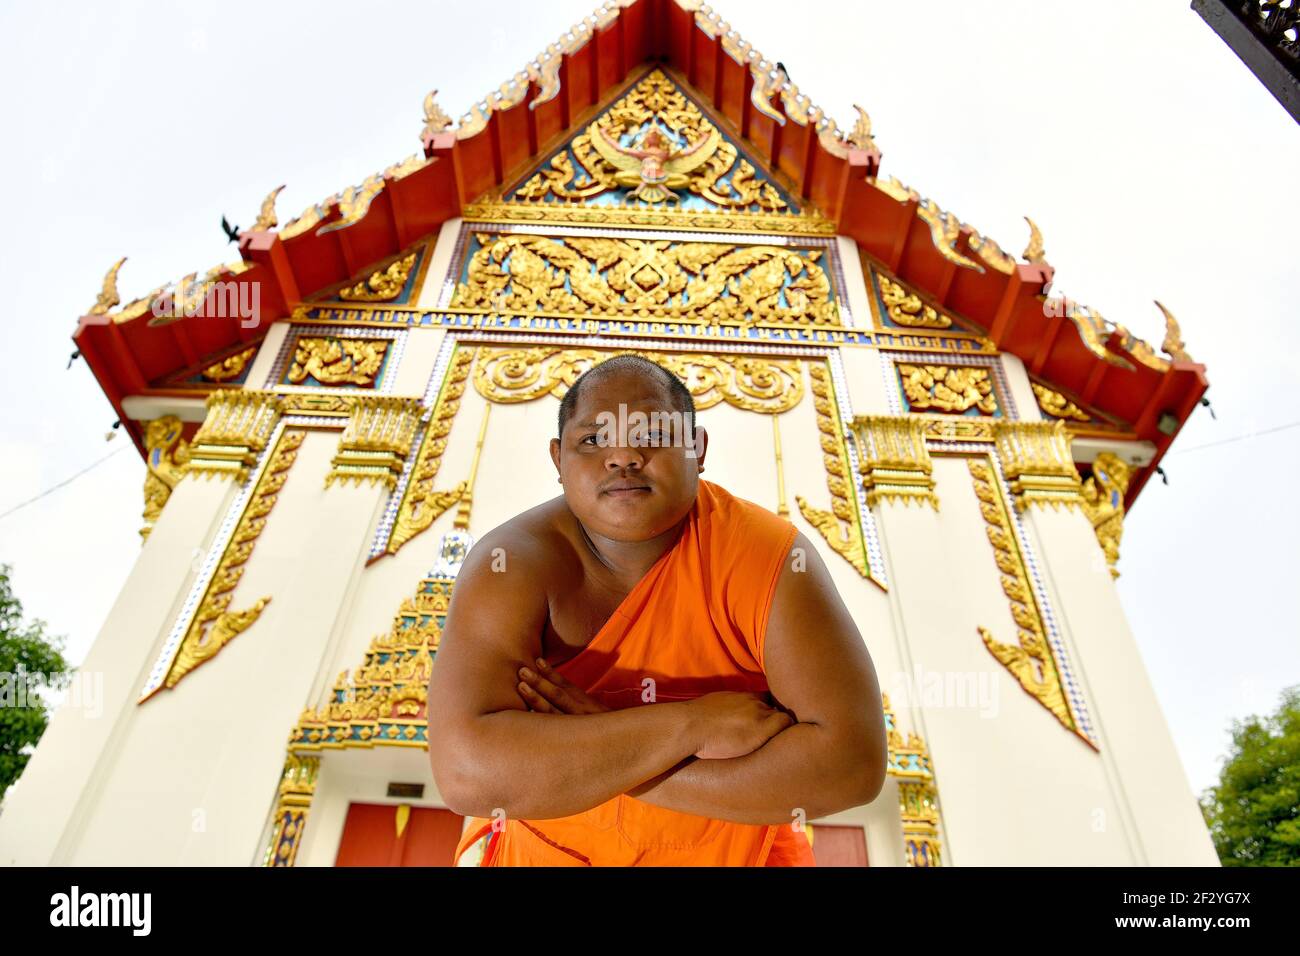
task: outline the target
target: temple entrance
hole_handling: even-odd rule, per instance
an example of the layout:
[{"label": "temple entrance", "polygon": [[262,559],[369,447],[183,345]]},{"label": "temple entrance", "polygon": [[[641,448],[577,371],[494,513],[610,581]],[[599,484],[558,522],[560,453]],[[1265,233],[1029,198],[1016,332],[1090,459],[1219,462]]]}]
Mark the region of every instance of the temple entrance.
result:
[{"label": "temple entrance", "polygon": [[384,804],[350,803],[335,865],[340,866],[451,866],[455,848],[462,832],[464,821],[462,816],[444,808],[430,807],[415,807],[408,804]]}]

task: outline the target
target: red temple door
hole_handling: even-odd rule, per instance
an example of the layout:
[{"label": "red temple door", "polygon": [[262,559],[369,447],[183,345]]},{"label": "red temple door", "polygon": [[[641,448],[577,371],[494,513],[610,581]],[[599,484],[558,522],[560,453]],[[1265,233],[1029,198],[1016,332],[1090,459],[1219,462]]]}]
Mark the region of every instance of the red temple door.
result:
[{"label": "red temple door", "polygon": [[812,833],[811,847],[818,867],[868,867],[866,840],[863,828],[858,826],[843,826],[824,824],[810,825]]},{"label": "red temple door", "polygon": [[407,805],[351,803],[349,808],[335,866],[451,866],[455,848],[463,830],[463,817],[445,808],[415,807]]}]

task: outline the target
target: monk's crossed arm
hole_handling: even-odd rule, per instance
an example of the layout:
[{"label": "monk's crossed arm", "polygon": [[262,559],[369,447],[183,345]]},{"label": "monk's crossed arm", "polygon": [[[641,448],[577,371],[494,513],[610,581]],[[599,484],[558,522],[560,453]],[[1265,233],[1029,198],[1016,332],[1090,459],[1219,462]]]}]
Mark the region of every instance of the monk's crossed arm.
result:
[{"label": "monk's crossed arm", "polygon": [[429,754],[434,777],[446,805],[460,814],[489,817],[500,811],[513,818],[545,819],[584,812],[667,770],[699,751],[698,726],[688,701],[600,713],[556,717],[530,712],[516,690],[518,668],[531,665],[541,653],[541,637],[548,609],[544,573],[553,557],[544,544],[511,529],[496,529],[478,542],[464,560],[450,601],[428,689]]},{"label": "monk's crossed arm", "polygon": [[746,756],[722,760],[689,759],[627,792],[654,805],[703,816],[750,824],[786,824],[800,814],[805,821],[874,801],[884,783],[887,761],[887,742],[880,690],[869,652],[820,555],[808,539],[799,532],[778,580],[764,639],[763,664],[772,696],[798,721]]}]

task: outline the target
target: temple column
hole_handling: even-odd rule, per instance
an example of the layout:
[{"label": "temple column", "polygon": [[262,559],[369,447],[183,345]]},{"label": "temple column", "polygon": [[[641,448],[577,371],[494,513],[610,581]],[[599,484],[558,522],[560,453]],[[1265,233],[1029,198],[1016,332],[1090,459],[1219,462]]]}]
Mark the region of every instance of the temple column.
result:
[{"label": "temple column", "polygon": [[5,800],[5,813],[0,815],[0,862],[22,865],[66,865],[73,859],[77,833],[97,802],[106,772],[133,731],[137,697],[155,660],[158,649],[210,553],[224,517],[238,491],[235,446],[253,457],[264,444],[273,410],[245,422],[245,430],[228,429],[223,436],[242,445],[227,445],[222,461],[203,455],[200,444],[216,449],[214,427],[218,429],[229,408],[210,402],[204,429],[195,436],[193,459],[165,498],[133,568],[61,704],[53,714],[39,746]]},{"label": "temple column", "polygon": [[[1048,589],[1054,596],[1063,637],[1078,682],[1089,703],[1100,756],[1119,820],[1108,820],[1104,807],[1097,807],[1096,828],[1123,828],[1129,831],[1135,864],[1153,866],[1220,865],[1118,595],[1111,564],[1118,538],[1117,524],[1123,515],[1108,512],[1111,491],[1121,503],[1128,468],[1114,455],[1100,455],[1092,477],[1082,486],[1067,453],[1064,468],[1054,469],[1039,452],[1046,439],[1010,422],[998,430],[1008,471],[1019,475],[1013,482],[1015,505],[1027,526]],[[1032,427],[1035,433],[1050,428],[1068,442],[1063,428],[1044,424]],[[1056,488],[1045,495],[1045,486],[1054,483]]]}]

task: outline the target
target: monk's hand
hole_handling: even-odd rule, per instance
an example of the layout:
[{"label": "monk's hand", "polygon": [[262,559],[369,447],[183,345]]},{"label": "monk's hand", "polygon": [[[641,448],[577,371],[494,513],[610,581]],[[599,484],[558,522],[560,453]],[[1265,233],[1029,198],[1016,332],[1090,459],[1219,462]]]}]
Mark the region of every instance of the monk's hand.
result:
[{"label": "monk's hand", "polygon": [[744,756],[756,750],[774,736],[796,722],[788,713],[772,707],[759,695],[747,692],[720,691],[706,694],[686,702],[689,709],[691,726],[697,742],[696,757],[703,759],[727,759]]},{"label": "monk's hand", "polygon": [[611,710],[556,672],[544,659],[539,657],[536,661],[536,669],[521,667],[518,672],[521,679],[518,685],[520,695],[528,706],[535,711],[543,713],[574,714],[585,714],[607,712]]}]

